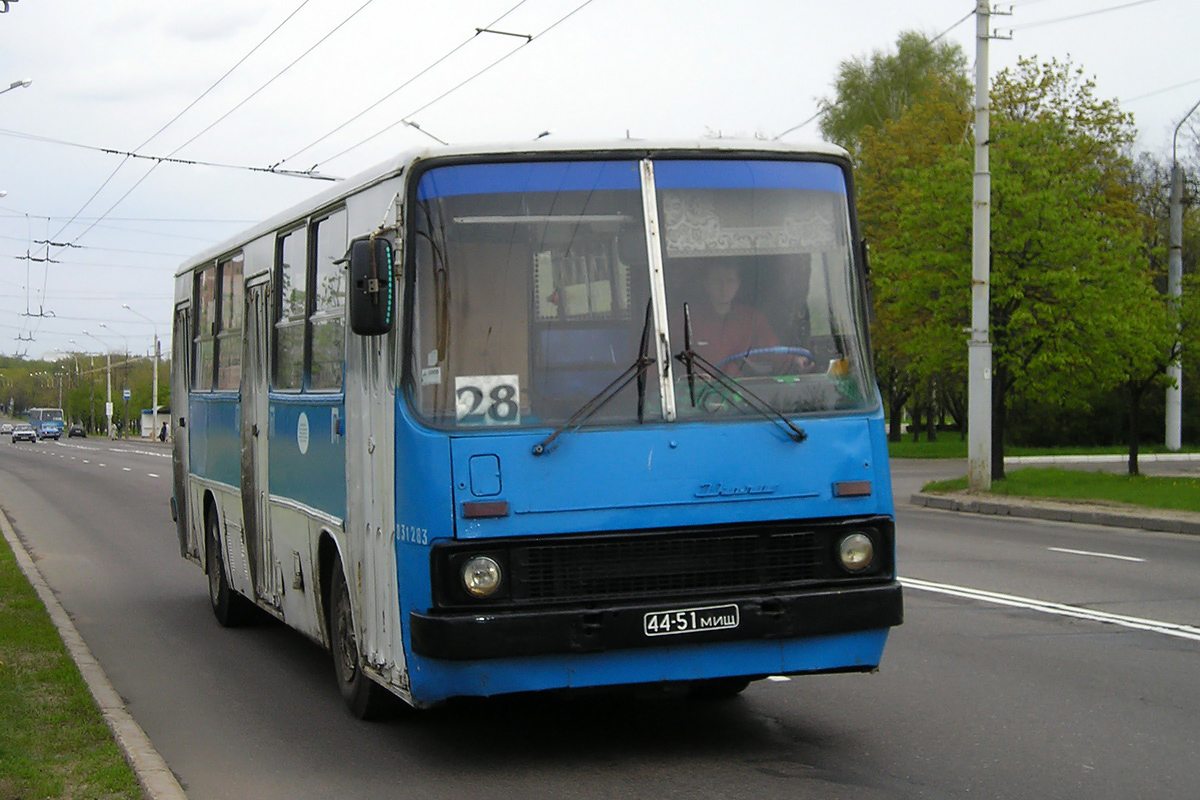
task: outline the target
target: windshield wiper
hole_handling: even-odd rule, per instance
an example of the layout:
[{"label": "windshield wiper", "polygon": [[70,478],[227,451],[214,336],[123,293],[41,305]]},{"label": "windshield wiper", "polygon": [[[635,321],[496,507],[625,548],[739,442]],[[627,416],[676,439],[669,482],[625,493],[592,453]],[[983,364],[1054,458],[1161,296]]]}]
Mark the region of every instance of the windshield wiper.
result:
[{"label": "windshield wiper", "polygon": [[648,303],[640,342],[639,357],[615,379],[582,405],[575,413],[543,440],[532,448],[533,455],[543,455],[552,451],[554,442],[565,432],[574,432],[599,411],[632,381],[637,380],[637,416],[639,424],[644,421],[645,390],[646,384],[645,372],[656,361],[648,356],[652,315],[650,302]]},{"label": "windshield wiper", "polygon": [[779,425],[792,440],[798,443],[807,440],[807,434],[778,409],[767,401],[759,397],[744,385],[698,354],[692,347],[692,336],[689,304],[685,303],[683,308],[684,318],[684,349],[675,357],[685,365],[687,372],[689,394],[692,406],[696,407],[695,378],[697,371],[708,384],[723,389],[731,401],[739,401],[752,410]]}]

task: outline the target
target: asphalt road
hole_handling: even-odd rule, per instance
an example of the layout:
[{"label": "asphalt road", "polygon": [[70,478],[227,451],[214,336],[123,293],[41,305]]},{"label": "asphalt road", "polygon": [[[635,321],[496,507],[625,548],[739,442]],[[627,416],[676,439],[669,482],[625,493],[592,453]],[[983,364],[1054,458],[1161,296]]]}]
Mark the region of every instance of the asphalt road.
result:
[{"label": "asphalt road", "polygon": [[[894,631],[880,673],[762,681],[733,701],[707,703],[666,696],[525,697],[463,702],[378,724],[359,723],[342,710],[327,653],[272,621],[232,631],[219,628],[209,613],[203,573],[180,558],[167,505],[171,464],[165,447],[90,439],[17,446],[0,439],[0,503],[109,677],[193,800],[403,797],[440,798],[960,798],[1194,798],[1200,781],[1200,638],[1179,627],[1200,625],[1200,538],[914,509],[904,501],[926,479],[962,470],[948,463],[896,463],[900,572],[907,579],[905,624]],[[1103,621],[1065,615],[1098,613]]]}]

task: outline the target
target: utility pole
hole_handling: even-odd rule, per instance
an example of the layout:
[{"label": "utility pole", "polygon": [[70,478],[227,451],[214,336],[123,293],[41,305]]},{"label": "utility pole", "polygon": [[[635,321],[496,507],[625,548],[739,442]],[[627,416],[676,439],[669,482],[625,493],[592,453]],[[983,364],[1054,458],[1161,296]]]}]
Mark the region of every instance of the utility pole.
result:
[{"label": "utility pole", "polygon": [[[1182,206],[1183,184],[1182,170],[1177,159],[1177,138],[1181,127],[1188,118],[1200,105],[1200,100],[1184,116],[1173,130],[1170,196],[1170,230],[1168,272],[1168,295],[1172,304],[1178,310],[1182,297]],[[1166,389],[1166,406],[1165,443],[1169,451],[1180,451],[1182,444],[1181,432],[1182,422],[1182,355],[1168,366],[1168,377],[1174,380]]]},{"label": "utility pole", "polygon": [[154,361],[152,395],[152,439],[159,434],[158,399],[159,366],[161,351],[160,342],[157,332],[157,324],[149,317],[131,308],[129,304],[122,304],[125,309],[151,323],[154,331]]},{"label": "utility pole", "polygon": [[991,484],[992,434],[992,348],[989,338],[990,270],[990,180],[988,142],[990,125],[989,100],[988,50],[990,11],[988,0],[977,0],[976,12],[977,44],[975,87],[975,161],[973,183],[972,293],[971,324],[968,357],[968,486],[971,491],[987,491]]},{"label": "utility pole", "polygon": [[158,411],[159,405],[158,396],[160,352],[161,354],[160,341],[155,330],[154,343],[155,355],[154,353],[153,375],[152,398],[152,429],[151,438],[153,439],[159,435],[159,420]]},{"label": "utility pole", "polygon": [[114,408],[112,399],[111,360],[111,351],[106,353],[106,380],[107,392],[106,409],[107,435],[110,440],[115,438],[113,424],[113,416]]}]

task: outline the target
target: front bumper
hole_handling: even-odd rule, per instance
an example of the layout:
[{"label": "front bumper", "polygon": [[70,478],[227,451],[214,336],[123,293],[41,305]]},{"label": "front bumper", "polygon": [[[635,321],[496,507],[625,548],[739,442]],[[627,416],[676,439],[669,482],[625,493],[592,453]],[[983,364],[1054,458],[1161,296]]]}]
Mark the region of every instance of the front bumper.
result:
[{"label": "front bumper", "polygon": [[[483,609],[473,612],[410,613],[410,631],[413,652],[424,657],[449,660],[468,660],[573,653],[592,653],[610,650],[735,641],[777,640],[883,629],[903,623],[902,589],[897,581],[884,584],[756,596],[712,597],[696,602],[675,600],[592,608],[502,611]],[[737,627],[692,632],[668,636],[647,636],[644,626],[645,615],[693,606],[737,604],[740,618]]]}]

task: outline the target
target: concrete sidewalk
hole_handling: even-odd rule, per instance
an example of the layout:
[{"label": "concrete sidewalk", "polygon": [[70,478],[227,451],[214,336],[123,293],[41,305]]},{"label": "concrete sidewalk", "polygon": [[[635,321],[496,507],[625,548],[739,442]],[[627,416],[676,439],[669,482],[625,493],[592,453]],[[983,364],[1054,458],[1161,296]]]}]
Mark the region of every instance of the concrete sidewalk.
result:
[{"label": "concrete sidewalk", "polygon": [[965,493],[941,494],[919,492],[911,496],[911,504],[932,509],[1079,523],[1092,525],[1128,528],[1200,535],[1200,513],[1175,511],[1119,504],[1098,503],[1094,501],[1069,502],[1019,497],[969,495]]}]

